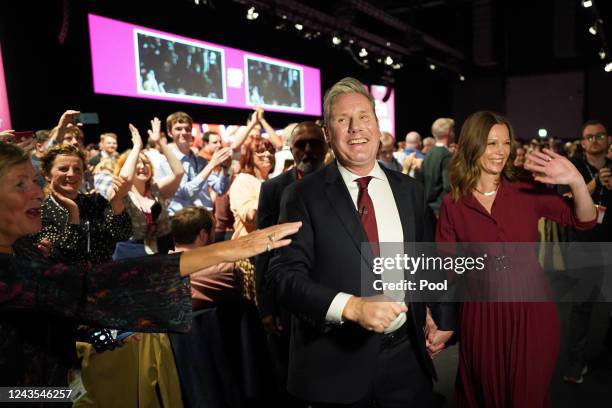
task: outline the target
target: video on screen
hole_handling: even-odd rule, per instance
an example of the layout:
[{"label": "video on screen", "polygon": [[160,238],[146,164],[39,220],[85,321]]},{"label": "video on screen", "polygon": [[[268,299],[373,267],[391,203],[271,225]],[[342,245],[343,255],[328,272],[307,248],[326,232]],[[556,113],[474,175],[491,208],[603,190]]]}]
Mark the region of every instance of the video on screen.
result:
[{"label": "video on screen", "polygon": [[138,66],[138,88],[140,93],[163,95],[170,96],[174,95],[199,99],[226,101],[224,82],[224,51],[220,49],[182,41],[136,30],[136,62]]},{"label": "video on screen", "polygon": [[300,68],[249,56],[245,57],[247,77],[247,104],[254,106],[258,105],[265,106],[290,108],[287,110],[303,110],[304,106],[303,93],[303,73],[301,68]]}]

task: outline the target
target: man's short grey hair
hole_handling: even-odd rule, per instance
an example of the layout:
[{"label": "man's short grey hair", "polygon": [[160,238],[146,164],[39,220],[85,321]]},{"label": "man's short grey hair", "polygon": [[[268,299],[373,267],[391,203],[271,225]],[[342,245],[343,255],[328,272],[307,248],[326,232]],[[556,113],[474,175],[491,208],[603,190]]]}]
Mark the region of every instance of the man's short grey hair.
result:
[{"label": "man's short grey hair", "polygon": [[395,139],[391,133],[386,131],[382,131],[380,140],[382,145],[392,145],[395,143]]},{"label": "man's short grey hair", "polygon": [[333,85],[325,94],[323,104],[325,126],[329,126],[331,117],[331,109],[335,98],[341,94],[352,93],[357,93],[366,97],[370,103],[376,120],[378,120],[376,116],[374,99],[368,92],[363,83],[356,79],[351,77],[345,77]]},{"label": "man's short grey hair", "polygon": [[431,129],[432,135],[436,141],[447,135],[454,126],[454,120],[450,118],[439,118],[434,121]]}]

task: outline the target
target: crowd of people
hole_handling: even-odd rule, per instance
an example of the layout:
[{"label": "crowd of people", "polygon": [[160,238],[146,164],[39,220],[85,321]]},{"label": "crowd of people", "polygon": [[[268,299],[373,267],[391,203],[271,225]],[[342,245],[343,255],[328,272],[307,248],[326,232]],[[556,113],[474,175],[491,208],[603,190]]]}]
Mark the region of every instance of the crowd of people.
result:
[{"label": "crowd of people", "polygon": [[[194,142],[192,118],[186,112],[174,112],[166,117],[165,130],[157,116],[151,120],[146,142],[133,124],[116,133],[102,133],[99,143],[85,146],[83,128],[75,120],[78,111],[67,110],[52,129],[36,131],[32,140],[13,144],[11,131],[3,133],[0,145],[0,313],[0,384],[15,386],[66,386],[68,373],[82,375],[88,392],[74,404],[110,406],[121,396],[100,391],[124,389],[126,383],[100,372],[104,360],[119,370],[130,358],[156,370],[155,388],[137,380],[134,404],[148,400],[154,406],[175,406],[168,393],[176,391],[183,406],[237,407],[276,404],[280,406],[434,407],[433,383],[437,374],[432,360],[449,345],[458,342],[459,357],[455,404],[460,407],[550,407],[550,386],[559,355],[560,327],[554,302],[416,302],[402,290],[399,300],[373,287],[372,260],[389,255],[383,242],[539,242],[538,224],[544,218],[568,230],[566,239],[581,242],[612,242],[612,216],[606,210],[612,203],[612,140],[603,123],[592,119],[583,125],[581,137],[565,144],[553,139],[522,141],[506,118],[493,112],[476,112],[466,119],[457,138],[453,118],[437,118],[426,138],[411,130],[403,140],[379,129],[373,100],[359,81],[345,77],[328,90],[323,100],[323,122],[291,123],[277,134],[259,106],[230,140],[214,132],[205,132],[201,148]],[[566,382],[582,383],[589,364],[586,355],[593,302],[587,300],[572,304]],[[89,351],[87,366],[76,357],[75,341],[88,342],[93,327],[137,332],[104,351]],[[535,259],[505,272],[520,280],[536,281],[543,271]],[[612,315],[601,358],[612,359]],[[130,133],[132,147],[119,154],[116,134]],[[150,376],[140,367],[133,376]]]}]

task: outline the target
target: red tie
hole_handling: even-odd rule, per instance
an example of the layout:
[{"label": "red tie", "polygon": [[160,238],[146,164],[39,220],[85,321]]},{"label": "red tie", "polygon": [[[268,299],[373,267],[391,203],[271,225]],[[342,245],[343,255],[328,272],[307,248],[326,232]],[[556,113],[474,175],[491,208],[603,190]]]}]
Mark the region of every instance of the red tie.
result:
[{"label": "red tie", "polygon": [[372,177],[370,176],[366,176],[355,180],[359,186],[359,190],[357,204],[359,215],[369,241],[372,245],[372,250],[375,257],[379,257],[379,252],[378,243],[379,243],[376,219],[373,203],[369,194],[368,193],[368,185]]}]

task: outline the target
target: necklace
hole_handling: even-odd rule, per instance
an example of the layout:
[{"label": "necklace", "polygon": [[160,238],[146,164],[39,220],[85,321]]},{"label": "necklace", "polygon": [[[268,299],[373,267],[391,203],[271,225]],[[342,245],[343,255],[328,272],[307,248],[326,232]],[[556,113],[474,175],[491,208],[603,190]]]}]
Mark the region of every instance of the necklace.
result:
[{"label": "necklace", "polygon": [[475,188],[474,189],[475,191],[484,196],[488,196],[487,197],[494,195],[497,192],[498,188],[497,186],[496,189],[492,191],[488,192],[482,192],[479,190]]}]

